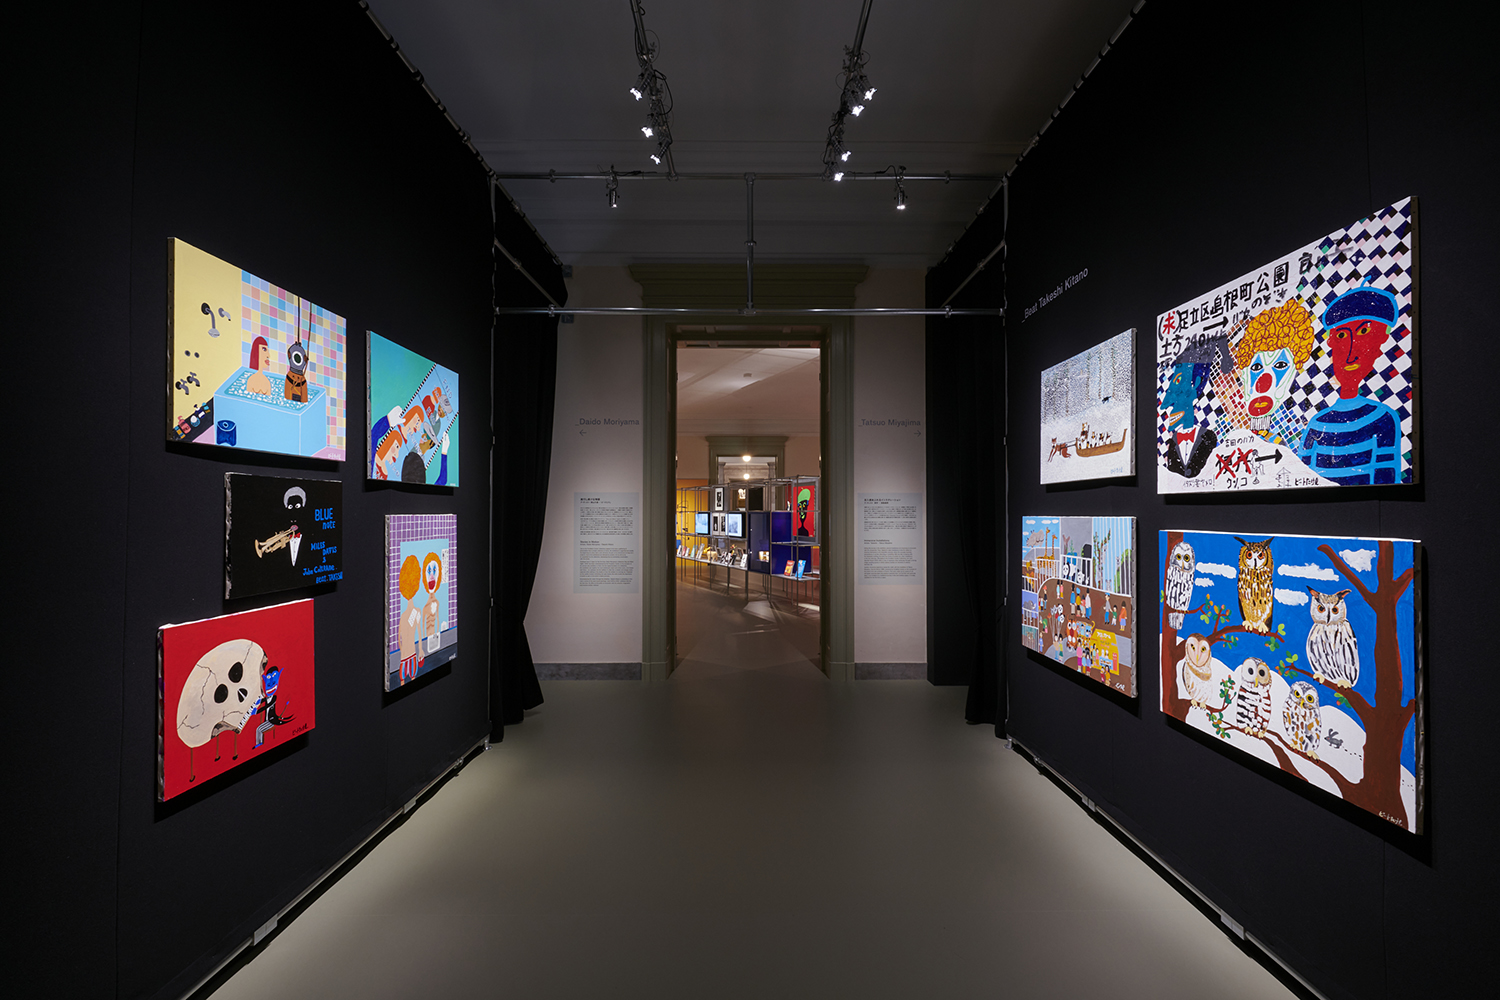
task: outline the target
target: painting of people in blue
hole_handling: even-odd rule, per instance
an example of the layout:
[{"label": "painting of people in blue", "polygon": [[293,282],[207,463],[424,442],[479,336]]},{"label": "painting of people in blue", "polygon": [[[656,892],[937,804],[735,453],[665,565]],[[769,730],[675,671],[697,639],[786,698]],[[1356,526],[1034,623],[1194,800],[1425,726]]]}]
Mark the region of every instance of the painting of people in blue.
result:
[{"label": "painting of people in blue", "polygon": [[1316,473],[1341,485],[1393,484],[1399,481],[1402,471],[1398,446],[1401,438],[1398,414],[1388,404],[1365,395],[1365,382],[1381,359],[1392,329],[1399,324],[1399,305],[1395,296],[1383,288],[1359,287],[1329,302],[1323,316],[1324,347],[1332,366],[1332,377],[1338,388],[1337,398],[1312,416],[1298,454]]},{"label": "painting of people in blue", "polygon": [[1413,540],[1168,530],[1159,533],[1161,709],[1166,714],[1215,738],[1214,743],[1251,756],[1409,831],[1422,833],[1424,804],[1422,692],[1424,686],[1417,634],[1420,544]]},{"label": "painting of people in blue", "polygon": [[457,373],[373,332],[368,332],[368,433],[367,478],[408,483],[455,487],[459,486],[459,378]]},{"label": "painting of people in blue", "polygon": [[1414,203],[1409,197],[1157,316],[1158,493],[1412,484],[1417,481],[1414,448]]}]

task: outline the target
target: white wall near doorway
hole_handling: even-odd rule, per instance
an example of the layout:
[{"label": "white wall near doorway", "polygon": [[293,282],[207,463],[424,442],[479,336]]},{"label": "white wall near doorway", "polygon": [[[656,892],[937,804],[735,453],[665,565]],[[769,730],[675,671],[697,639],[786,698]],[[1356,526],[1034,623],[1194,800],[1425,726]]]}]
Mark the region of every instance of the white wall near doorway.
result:
[{"label": "white wall near doorway", "polygon": [[[540,664],[640,664],[642,643],[641,597],[639,593],[574,594],[575,523],[574,496],[579,492],[642,493],[642,420],[644,377],[641,322],[637,317],[577,316],[573,324],[559,324],[557,385],[546,521],[536,581],[525,624],[534,661]],[[568,285],[571,305],[641,305],[641,290],[623,267],[578,267]]]},{"label": "white wall near doorway", "polygon": [[[645,373],[640,319],[578,316],[574,323],[559,326],[558,380],[547,518],[538,575],[525,625],[535,661],[542,664],[639,664],[642,645],[642,595],[573,593],[574,493],[586,491],[642,492],[643,440],[640,424],[582,425],[579,418],[642,419]],[[882,491],[926,494],[925,326],[921,317],[860,317],[855,322],[854,364],[853,495]],[[926,662],[926,586],[857,586],[854,592],[855,662],[869,667],[864,676],[886,676],[878,668],[887,664],[917,672]],[[569,283],[571,305],[639,305],[642,292],[624,267],[578,267]],[[873,270],[856,291],[856,305],[921,307],[924,295],[923,270]],[[785,444],[786,474],[818,475],[821,446],[817,435],[792,435]],[[708,478],[707,443],[700,435],[678,438],[678,478]]]},{"label": "white wall near doorway", "polygon": [[[896,317],[859,317],[855,319],[854,358],[853,498],[872,493],[919,494],[926,499],[925,319],[919,316]],[[907,586],[861,585],[857,578],[853,587],[856,676],[926,676],[926,554],[924,550],[919,579]],[[873,271],[856,290],[856,307],[923,307],[925,292],[925,273],[918,269]],[[906,671],[888,674],[879,665],[901,665]],[[859,523],[855,522],[855,545],[859,544]],[[926,505],[924,501],[922,533],[925,537]]]}]

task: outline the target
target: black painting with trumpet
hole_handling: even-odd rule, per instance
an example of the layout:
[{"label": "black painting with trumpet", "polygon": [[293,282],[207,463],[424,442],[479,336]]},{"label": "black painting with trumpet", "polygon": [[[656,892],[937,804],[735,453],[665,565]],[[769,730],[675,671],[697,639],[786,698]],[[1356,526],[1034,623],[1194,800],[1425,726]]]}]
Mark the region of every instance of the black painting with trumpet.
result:
[{"label": "black painting with trumpet", "polygon": [[331,480],[292,478],[225,473],[226,533],[225,598],[240,598],[339,581],[342,577],[342,535],[341,482]]}]

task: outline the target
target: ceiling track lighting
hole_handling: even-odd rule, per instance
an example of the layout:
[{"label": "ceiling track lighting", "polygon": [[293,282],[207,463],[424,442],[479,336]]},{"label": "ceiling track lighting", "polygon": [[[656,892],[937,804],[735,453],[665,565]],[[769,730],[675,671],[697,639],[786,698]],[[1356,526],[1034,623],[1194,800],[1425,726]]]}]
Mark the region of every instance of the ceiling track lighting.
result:
[{"label": "ceiling track lighting", "polygon": [[647,155],[657,165],[666,164],[668,176],[675,179],[676,173],[671,153],[672,138],[670,124],[673,101],[665,75],[655,68],[654,61],[659,54],[659,40],[653,42],[644,25],[644,10],[641,0],[631,0],[631,10],[634,23],[634,42],[639,73],[635,86],[630,88],[630,93],[636,101],[647,100],[647,124],[640,128],[645,138],[656,140],[656,149]]},{"label": "ceiling track lighting", "polygon": [[871,6],[873,0],[864,0],[853,45],[845,48],[845,58],[840,74],[841,90],[838,108],[832,117],[825,144],[823,180],[841,181],[845,172],[839,166],[848,162],[853,153],[844,144],[844,130],[848,117],[860,117],[874,97],[876,89],[870,82],[865,72],[868,55],[862,48]]},{"label": "ceiling track lighting", "polygon": [[618,181],[616,173],[612,165],[608,178],[606,186],[606,196],[609,207],[613,209],[618,207]]},{"label": "ceiling track lighting", "polygon": [[895,205],[896,210],[903,211],[907,208],[906,199],[906,195],[903,184],[905,172],[905,166],[899,166],[896,170]]}]

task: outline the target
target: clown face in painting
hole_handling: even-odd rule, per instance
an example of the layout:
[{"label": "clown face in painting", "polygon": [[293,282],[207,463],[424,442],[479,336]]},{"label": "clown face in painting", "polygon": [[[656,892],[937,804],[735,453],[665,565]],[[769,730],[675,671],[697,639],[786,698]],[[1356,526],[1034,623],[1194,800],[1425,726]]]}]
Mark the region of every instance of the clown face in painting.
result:
[{"label": "clown face in painting", "polygon": [[1313,318],[1298,300],[1288,300],[1280,305],[1265,310],[1250,319],[1242,336],[1232,347],[1246,415],[1251,429],[1267,439],[1272,437],[1272,417],[1287,399],[1296,378],[1311,356],[1314,343]]}]

